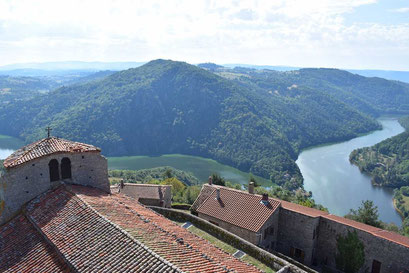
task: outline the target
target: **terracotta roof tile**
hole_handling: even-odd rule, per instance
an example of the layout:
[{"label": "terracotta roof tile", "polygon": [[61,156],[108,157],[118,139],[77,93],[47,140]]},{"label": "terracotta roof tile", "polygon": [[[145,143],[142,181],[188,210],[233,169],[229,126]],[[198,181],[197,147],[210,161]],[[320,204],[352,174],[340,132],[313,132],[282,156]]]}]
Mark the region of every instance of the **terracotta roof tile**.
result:
[{"label": "terracotta roof tile", "polygon": [[[267,203],[262,203],[262,195],[250,194],[245,192],[224,187],[214,186],[216,190],[212,191],[205,201],[200,204],[196,211],[203,214],[217,218],[223,221],[234,225],[257,233],[264,224],[272,215],[281,204],[278,200],[270,198]],[[220,189],[220,199],[216,198],[217,194],[216,189]]]},{"label": "terracotta roof tile", "polygon": [[260,272],[258,269],[243,262],[183,228],[157,213],[145,207],[132,198],[119,194],[107,195],[96,189],[89,188],[78,186],[71,186],[71,190],[76,193],[76,195],[89,204],[100,213],[126,230],[138,240],[156,252],[162,257],[176,265],[182,270],[186,272],[228,272],[228,270],[235,272]]},{"label": "terracotta roof tile", "polygon": [[29,272],[70,272],[68,266],[52,251],[51,247],[45,243],[40,235],[23,215],[20,214],[8,223],[0,227],[0,272],[18,272],[22,273]]},{"label": "terracotta roof tile", "polygon": [[121,229],[107,220],[76,196],[65,189],[65,187],[61,187],[53,191],[38,197],[27,206],[27,214],[49,240],[72,266],[79,272],[181,272],[181,271],[129,235]]},{"label": "terracotta roof tile", "polygon": [[52,154],[59,153],[72,153],[83,152],[100,151],[100,149],[94,146],[87,144],[76,142],[54,137],[43,139],[28,145],[16,151],[7,158],[5,159],[3,164],[5,168],[11,168],[38,158]]}]

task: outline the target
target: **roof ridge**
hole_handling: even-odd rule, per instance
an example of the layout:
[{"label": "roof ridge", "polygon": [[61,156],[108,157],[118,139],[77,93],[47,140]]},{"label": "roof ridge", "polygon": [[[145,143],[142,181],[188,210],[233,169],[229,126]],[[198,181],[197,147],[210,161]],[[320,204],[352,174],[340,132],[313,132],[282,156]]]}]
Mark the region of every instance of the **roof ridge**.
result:
[{"label": "roof ridge", "polygon": [[140,246],[160,261],[166,264],[178,272],[184,273],[183,272],[183,271],[177,267],[177,266],[161,257],[161,256],[136,239],[125,230],[123,229],[119,226],[111,221],[101,214],[84,200],[83,198],[76,194],[70,189],[64,185],[65,190],[80,200],[84,205],[95,213],[101,218],[108,223],[118,230],[126,236],[131,240]]},{"label": "roof ridge", "polygon": [[[28,146],[32,147],[26,151],[19,156],[17,158],[13,159],[13,162],[20,160],[22,157],[26,155],[30,152],[41,143],[45,141],[47,139],[43,139],[39,140],[31,144],[24,146],[23,148]],[[6,158],[4,162],[6,162],[7,158]]]}]

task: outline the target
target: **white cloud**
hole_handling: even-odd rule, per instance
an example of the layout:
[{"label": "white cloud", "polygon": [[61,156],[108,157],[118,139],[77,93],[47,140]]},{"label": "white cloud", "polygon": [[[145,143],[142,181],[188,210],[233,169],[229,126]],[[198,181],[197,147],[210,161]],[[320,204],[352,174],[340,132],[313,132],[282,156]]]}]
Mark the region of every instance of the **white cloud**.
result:
[{"label": "white cloud", "polygon": [[[332,66],[345,67],[397,65],[401,68],[409,63],[409,24],[391,25],[354,23],[346,24],[344,18],[346,14],[354,12],[357,7],[376,3],[375,0],[285,0],[202,1],[198,0],[162,1],[105,0],[93,1],[82,0],[60,1],[34,1],[24,0],[16,1],[0,0],[0,64],[36,61],[79,60],[120,61],[146,61],[156,58],[168,58],[187,61],[192,63],[206,61],[226,63],[282,64],[308,66]],[[370,58],[369,53],[377,57]],[[365,63],[361,61],[365,57]]]}]

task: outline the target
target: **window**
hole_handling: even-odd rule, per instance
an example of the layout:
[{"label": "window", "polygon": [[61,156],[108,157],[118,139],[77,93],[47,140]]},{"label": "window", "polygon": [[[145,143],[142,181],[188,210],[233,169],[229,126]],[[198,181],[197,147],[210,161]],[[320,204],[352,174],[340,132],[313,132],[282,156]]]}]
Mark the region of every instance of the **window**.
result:
[{"label": "window", "polygon": [[301,262],[305,261],[304,260],[304,258],[305,254],[303,250],[297,248],[291,247],[290,252],[290,256],[295,258],[297,260]]},{"label": "window", "polygon": [[59,176],[59,164],[57,160],[55,159],[54,159],[49,162],[49,163],[50,182],[58,181],[60,179]]},{"label": "window", "polygon": [[68,179],[72,178],[71,169],[71,162],[69,158],[63,158],[61,162],[61,173],[62,179]]},{"label": "window", "polygon": [[378,260],[373,260],[372,267],[372,269],[371,273],[380,273],[381,267],[381,262],[377,261]]}]

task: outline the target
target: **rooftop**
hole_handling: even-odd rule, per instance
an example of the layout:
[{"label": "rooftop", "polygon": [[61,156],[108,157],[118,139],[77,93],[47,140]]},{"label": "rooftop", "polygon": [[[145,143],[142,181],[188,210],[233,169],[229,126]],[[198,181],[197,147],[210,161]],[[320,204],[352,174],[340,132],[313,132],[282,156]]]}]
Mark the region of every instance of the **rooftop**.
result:
[{"label": "rooftop", "polygon": [[23,164],[32,160],[46,156],[51,154],[60,153],[75,153],[80,152],[101,151],[100,149],[92,145],[76,142],[55,137],[51,137],[49,138],[45,138],[31,144],[25,146],[15,151],[15,152],[5,159],[3,164],[5,168],[11,168]]},{"label": "rooftop", "polygon": [[23,212],[11,221],[0,227],[0,272],[30,272],[34,268],[38,268],[37,272],[231,272],[261,272],[256,268],[243,262],[162,216],[145,207],[129,197],[118,194],[108,194],[97,189],[81,186],[70,186],[66,185],[45,193],[37,197],[28,204]]},{"label": "rooftop", "polygon": [[[196,211],[203,214],[217,218],[234,225],[257,233],[265,223],[280,205],[280,201],[270,198],[263,204],[261,195],[250,194],[245,192],[224,187],[213,186],[214,190],[212,191],[205,190],[208,196],[204,200],[198,207]],[[217,189],[220,189],[220,199],[217,198]],[[204,188],[208,187],[206,184]]]},{"label": "rooftop", "polygon": [[172,186],[168,185],[143,184],[125,183],[124,186],[125,186],[121,191],[134,198],[156,199],[160,200],[163,199],[166,193],[166,189],[168,189]]}]

